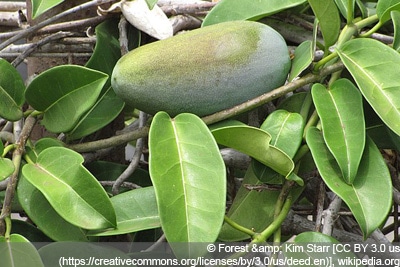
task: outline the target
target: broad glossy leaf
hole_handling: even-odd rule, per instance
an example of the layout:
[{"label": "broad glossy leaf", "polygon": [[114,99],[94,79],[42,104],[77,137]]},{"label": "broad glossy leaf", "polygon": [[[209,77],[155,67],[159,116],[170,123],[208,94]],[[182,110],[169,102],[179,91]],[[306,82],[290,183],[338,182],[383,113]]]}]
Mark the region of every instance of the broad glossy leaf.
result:
[{"label": "broad glossy leaf", "polygon": [[339,56],[355,80],[362,94],[386,125],[393,130],[396,134],[400,135],[400,94],[398,93],[400,89],[400,70],[398,67],[400,63],[400,54],[393,49],[376,40],[367,38],[350,40],[338,49]]},{"label": "broad glossy leaf", "polygon": [[341,197],[350,209],[355,217],[362,231],[365,239],[376,229],[380,226],[385,219],[391,207],[392,199],[392,191],[391,178],[389,172],[380,152],[371,139],[367,138],[363,156],[359,168],[357,175],[352,185],[346,184],[343,180],[340,169],[331,153],[326,146],[321,132],[315,128],[309,128],[306,139],[314,159],[322,178],[329,188],[340,197]]},{"label": "broad glossy leaf", "polygon": [[54,132],[66,132],[72,129],[79,119],[87,110],[91,108],[96,101],[102,89],[108,78],[107,74],[76,65],[65,65],[52,68],[42,73],[32,81],[25,92],[25,96],[28,102],[34,109],[44,112],[43,120],[42,122],[49,131]]},{"label": "broad glossy leaf", "polygon": [[229,127],[224,127],[213,130],[212,133],[216,141],[221,145],[233,148],[252,157],[267,166],[271,168],[282,175],[287,176],[291,173],[294,167],[294,164],[290,157],[278,148],[269,144],[271,139],[270,134],[263,130],[254,127],[246,126],[231,126]]},{"label": "broad glossy leaf", "polygon": [[149,168],[155,191],[162,227],[169,242],[211,242],[215,241],[220,230],[225,212],[226,184],[226,175],[225,166],[217,145],[211,133],[202,120],[193,114],[183,113],[172,119],[166,112],[159,112],[154,116],[149,133]]},{"label": "broad glossy leaf", "polygon": [[63,2],[65,1],[63,0],[32,0],[32,18],[34,19],[47,11],[52,8],[58,5]]},{"label": "broad glossy leaf", "polygon": [[205,26],[215,24],[222,22],[236,20],[255,20],[265,16],[277,13],[281,11],[301,4],[307,1],[303,0],[259,0],[261,1],[247,0],[236,1],[228,0],[221,0],[208,14],[203,21],[202,26]]},{"label": "broad glossy leaf", "polygon": [[12,121],[16,121],[22,118],[23,114],[22,110],[22,106],[25,100],[24,94],[25,88],[24,82],[22,78],[16,69],[9,63],[4,59],[0,58],[0,97],[1,101],[0,110],[0,117]]},{"label": "broad glossy leaf", "polygon": [[28,164],[23,167],[22,172],[25,178],[39,190],[46,198],[59,215],[72,224],[85,229],[99,229],[115,227],[116,223],[115,213],[111,203],[105,191],[94,177],[82,166],[83,158],[80,154],[66,148],[60,147],[50,147],[39,154],[35,164]]},{"label": "broad glossy leaf", "polygon": [[292,64],[291,71],[289,75],[289,81],[293,81],[296,78],[312,63],[314,56],[314,50],[313,45],[311,40],[307,40],[302,43],[295,49],[294,54],[294,59],[292,60]]},{"label": "broad glossy leaf", "polygon": [[123,109],[125,104],[123,100],[117,96],[110,86],[106,91],[104,91],[94,105],[81,117],[72,130],[67,133],[67,138],[70,140],[75,140],[91,134],[107,125],[115,119],[120,113]]},{"label": "broad glossy leaf", "polygon": [[[291,113],[285,110],[276,110],[268,116],[260,128],[270,134],[272,138],[270,144],[280,149],[291,158],[293,158],[297,151],[301,143],[303,134],[303,120],[301,115],[297,113]],[[255,161],[254,162],[254,171],[260,180],[267,183],[281,183],[282,180],[280,175],[270,168]]]},{"label": "broad glossy leaf", "polygon": [[0,157],[0,181],[5,179],[11,175],[14,171],[14,166],[13,162],[9,159],[8,158],[4,158]]},{"label": "broad glossy leaf", "polygon": [[400,50],[400,12],[398,11],[391,11],[391,17],[393,24],[394,32],[393,49],[394,49],[399,52]]},{"label": "broad glossy leaf", "polygon": [[396,0],[379,0],[381,1],[377,1],[376,12],[376,13],[378,16],[381,23],[383,23],[389,20],[391,17],[390,13],[395,10],[398,11],[400,11],[400,1]]},{"label": "broad glossy leaf", "polygon": [[21,174],[17,188],[17,194],[19,202],[31,221],[45,234],[54,241],[88,241],[84,230],[68,222],[57,213],[42,193],[36,188]]},{"label": "broad glossy leaf", "polygon": [[116,229],[101,231],[89,231],[88,236],[106,236],[124,234],[161,227],[160,219],[158,211],[155,193],[153,187],[147,187],[133,190],[116,195],[110,199],[114,207],[116,213],[117,223]]},{"label": "broad glossy leaf", "polygon": [[327,49],[336,42],[339,35],[341,23],[339,13],[336,5],[333,0],[308,0],[309,3],[315,15],[319,22],[320,29],[324,40],[326,49]]},{"label": "broad glossy leaf", "polygon": [[44,267],[43,263],[36,248],[24,237],[18,234],[11,234],[8,240],[4,236],[0,236],[0,251],[1,267],[23,267],[27,266],[32,267]]},{"label": "broad glossy leaf", "polygon": [[324,138],[327,145],[330,151],[333,155],[338,163],[346,183],[351,184],[356,176],[358,168],[363,152],[365,141],[365,126],[363,108],[362,96],[356,87],[348,79],[339,79],[334,82],[328,90],[322,84],[314,84],[312,88],[312,94],[315,106],[321,120]]}]

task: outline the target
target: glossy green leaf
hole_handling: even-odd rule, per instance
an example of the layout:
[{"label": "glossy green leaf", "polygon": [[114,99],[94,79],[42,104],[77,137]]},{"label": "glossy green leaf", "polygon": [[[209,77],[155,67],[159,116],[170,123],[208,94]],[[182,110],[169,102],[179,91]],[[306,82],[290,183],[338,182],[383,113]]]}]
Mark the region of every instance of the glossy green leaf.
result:
[{"label": "glossy green leaf", "polygon": [[377,2],[376,10],[376,14],[377,14],[381,23],[383,23],[391,19],[391,11],[397,10],[395,11],[400,11],[400,2],[397,0],[381,0]]},{"label": "glossy green leaf", "polygon": [[[339,10],[343,17],[347,19],[349,12],[350,14],[350,20],[352,20],[354,16],[355,0],[340,0],[335,0],[335,2]],[[351,8],[349,11],[349,1],[350,1],[350,4]]]},{"label": "glossy green leaf", "polygon": [[43,263],[38,252],[32,243],[24,237],[18,234],[11,234],[8,240],[5,236],[0,236],[0,251],[1,267],[44,267]]},{"label": "glossy green leaf", "polygon": [[272,138],[270,144],[277,147],[287,154],[290,158],[294,157],[301,143],[303,134],[303,128],[304,124],[303,119],[300,114],[296,113],[292,113],[285,110],[277,110],[270,114],[260,127],[263,130],[269,133]]},{"label": "glossy green leaf", "polygon": [[149,133],[149,168],[155,191],[162,227],[168,242],[211,242],[215,241],[220,230],[225,212],[226,180],[225,166],[217,145],[210,131],[201,119],[193,114],[183,113],[172,119],[166,112],[159,112],[154,116]]},{"label": "glossy green leaf", "polygon": [[312,95],[316,109],[321,120],[324,138],[327,145],[330,151],[333,155],[338,163],[346,183],[351,184],[356,176],[358,168],[363,152],[365,141],[365,125],[364,118],[362,97],[358,89],[347,79],[339,79],[334,82],[328,90],[322,84],[314,84],[312,88]]},{"label": "glossy green leaf", "polygon": [[0,110],[0,117],[12,121],[16,121],[22,118],[23,114],[22,110],[22,106],[25,100],[24,94],[25,88],[24,82],[22,78],[16,69],[9,63],[4,59],[0,58],[0,97],[1,101]]},{"label": "glossy green leaf", "polygon": [[34,19],[47,11],[65,1],[63,0],[32,0],[32,18]]},{"label": "glossy green leaf", "polygon": [[254,127],[246,126],[232,126],[228,127],[224,127],[213,130],[212,133],[218,144],[233,148],[250,156],[284,176],[288,176],[292,171],[294,167],[294,164],[290,157],[278,148],[269,144],[271,140],[270,134],[263,130]]},{"label": "glossy green leaf", "polygon": [[[99,97],[90,109],[83,115],[81,117],[74,127],[67,134],[67,138],[70,140],[78,139],[88,135],[102,128],[108,124],[118,116],[124,107],[124,101],[116,95],[110,85],[110,79],[108,79]],[[116,63],[121,56],[119,41],[118,20],[112,19],[104,22],[98,25],[95,30],[96,36],[96,45],[93,54],[87,63],[86,67],[103,72],[111,76],[113,69]]]},{"label": "glossy green leaf", "polygon": [[102,89],[108,78],[107,74],[80,66],[70,65],[65,65],[52,68],[42,73],[32,81],[25,92],[25,96],[29,104],[35,109],[44,113],[42,122],[49,131],[54,132],[66,132],[72,129],[79,119],[87,110],[91,108],[96,101]]},{"label": "glossy green leaf", "polygon": [[227,0],[221,0],[208,14],[203,21],[202,27],[203,26],[215,24],[226,21],[239,20],[253,20],[273,14],[277,13],[281,11],[301,4],[307,1],[303,0],[262,0],[258,1],[250,0],[235,1]]},{"label": "glossy green leaf", "polygon": [[341,22],[338,9],[336,5],[333,0],[308,0],[309,3],[315,15],[319,22],[320,29],[324,40],[326,49],[327,49],[337,41],[340,31]]},{"label": "glossy green leaf", "polygon": [[115,119],[120,113],[123,109],[124,105],[124,101],[117,96],[110,86],[99,98],[94,105],[90,108],[88,112],[83,115],[76,124],[72,130],[67,133],[67,138],[70,140],[75,140],[91,134],[107,125]]},{"label": "glossy green leaf", "polygon": [[39,190],[46,198],[59,215],[72,224],[85,229],[99,229],[115,227],[116,223],[115,213],[112,205],[105,191],[94,177],[82,166],[83,158],[80,154],[66,148],[60,147],[50,147],[39,154],[35,164],[28,164],[23,167],[22,172],[25,178]]},{"label": "glossy green leaf", "polygon": [[293,113],[298,113],[302,116],[303,120],[303,121],[307,121],[310,115],[310,110],[312,110],[312,100],[311,93],[309,92],[298,92],[283,100],[278,107],[278,109],[283,109]]},{"label": "glossy green leaf", "polygon": [[133,190],[119,194],[111,198],[111,201],[114,207],[116,213],[117,223],[116,229],[101,231],[89,231],[88,236],[106,236],[124,234],[161,227],[160,219],[158,211],[155,193],[153,187],[146,187]]},{"label": "glossy green leaf", "polygon": [[382,224],[391,208],[392,198],[392,191],[391,178],[389,172],[380,152],[371,139],[367,138],[364,152],[358,172],[356,177],[351,185],[344,182],[340,169],[334,158],[325,144],[322,134],[317,128],[310,128],[307,134],[306,139],[320,174],[327,186],[343,200],[351,210],[361,229],[365,239],[376,229]]},{"label": "glossy green leaf", "polygon": [[392,11],[391,14],[391,18],[393,23],[394,33],[394,38],[392,47],[398,52],[400,51],[400,12],[398,11]]},{"label": "glossy green leaf", "polygon": [[[276,110],[268,116],[260,128],[270,134],[272,138],[270,144],[278,148],[291,158],[293,158],[297,151],[302,141],[304,123],[301,115],[297,113],[291,113],[285,110]],[[254,161],[254,171],[260,180],[267,183],[281,183],[282,181],[280,175],[267,166],[261,165],[258,161]]]},{"label": "glossy green leaf", "polygon": [[[280,193],[280,190],[252,190],[246,189],[247,185],[255,185],[255,186],[263,184],[254,173],[253,168],[250,166],[245,175],[241,186],[237,193],[235,198],[227,214],[228,217],[235,222],[249,229],[253,229],[257,232],[260,232],[266,228],[273,220],[274,208]],[[228,224],[224,222],[220,233],[218,239],[229,242],[245,240],[250,238],[250,236],[234,228]]]},{"label": "glossy green leaf", "polygon": [[312,63],[314,56],[314,51],[313,44],[311,40],[307,40],[302,43],[295,49],[294,54],[294,58],[292,61],[292,65],[288,80],[292,81],[296,78]]},{"label": "glossy green leaf", "polygon": [[400,89],[400,70],[398,67],[400,63],[400,54],[393,49],[376,40],[364,38],[351,40],[347,42],[338,49],[339,56],[355,80],[362,94],[385,124],[400,136],[400,96],[398,92]]},{"label": "glossy green leaf", "polygon": [[0,181],[5,179],[11,175],[14,171],[14,165],[12,161],[10,159],[6,158],[1,158],[0,156]]},{"label": "glossy green leaf", "polygon": [[88,241],[84,230],[68,222],[57,213],[42,193],[36,188],[22,175],[19,180],[17,188],[17,194],[19,202],[31,221],[45,234],[54,241]]}]

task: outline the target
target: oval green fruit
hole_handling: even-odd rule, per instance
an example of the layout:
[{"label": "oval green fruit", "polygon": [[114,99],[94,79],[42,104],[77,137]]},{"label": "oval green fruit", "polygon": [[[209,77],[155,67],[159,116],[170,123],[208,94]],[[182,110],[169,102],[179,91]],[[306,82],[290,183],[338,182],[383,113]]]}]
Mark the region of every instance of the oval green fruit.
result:
[{"label": "oval green fruit", "polygon": [[258,96],[284,84],[291,65],[287,46],[281,35],[267,25],[256,22],[244,21],[232,21],[205,27],[140,47],[128,53],[117,62],[112,75],[112,86],[116,93],[130,105],[147,113],[154,114],[160,111],[165,111],[172,116],[185,112],[193,113],[199,116],[203,116],[226,109]]}]

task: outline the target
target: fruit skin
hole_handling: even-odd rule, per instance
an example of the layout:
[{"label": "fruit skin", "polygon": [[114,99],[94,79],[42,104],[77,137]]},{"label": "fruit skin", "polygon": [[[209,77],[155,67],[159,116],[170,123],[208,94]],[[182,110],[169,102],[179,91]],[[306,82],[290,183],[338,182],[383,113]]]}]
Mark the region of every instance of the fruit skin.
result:
[{"label": "fruit skin", "polygon": [[198,29],[163,40],[142,46],[128,53],[119,60],[114,68],[111,80],[113,89],[128,104],[149,114],[154,114],[160,111],[165,111],[172,116],[185,112],[193,113],[199,116],[208,115],[231,107],[270,91],[284,84],[291,65],[288,49],[284,40],[281,35],[267,25],[256,22],[244,21],[232,21],[209,26]]}]

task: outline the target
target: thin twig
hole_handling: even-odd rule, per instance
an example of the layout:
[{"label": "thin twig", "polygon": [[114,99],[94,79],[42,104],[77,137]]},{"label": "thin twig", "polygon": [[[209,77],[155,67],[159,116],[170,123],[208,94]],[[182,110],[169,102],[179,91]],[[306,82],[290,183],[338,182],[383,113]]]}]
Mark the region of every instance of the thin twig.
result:
[{"label": "thin twig", "polygon": [[115,0],[92,0],[92,1],[84,3],[78,6],[71,8],[45,20],[22,31],[0,44],[0,51],[2,50],[11,44],[14,43],[19,40],[26,37],[31,34],[48,25],[59,20],[60,19],[66,16],[94,6],[96,6],[111,2],[115,2]]},{"label": "thin twig", "polygon": [[28,116],[25,123],[18,140],[16,144],[17,146],[13,153],[13,161],[15,169],[13,173],[10,177],[7,186],[3,205],[0,216],[0,235],[4,235],[5,231],[5,224],[4,219],[10,216],[11,210],[12,200],[14,199],[15,191],[19,174],[21,161],[24,151],[26,142],[29,137],[32,130],[36,122],[36,118],[34,117]]},{"label": "thin twig", "polygon": [[[119,188],[122,183],[128,178],[132,175],[139,165],[140,159],[141,158],[144,146],[144,141],[143,137],[137,140],[135,149],[133,157],[130,163],[126,169],[124,171],[116,180],[112,188],[112,191],[113,195],[117,195],[119,192]],[[142,127],[146,124],[147,116],[144,112],[140,112],[139,119],[139,127]]]},{"label": "thin twig", "polygon": [[336,195],[335,195],[333,199],[328,207],[324,212],[324,223],[322,233],[331,236],[333,231],[335,222],[338,218],[338,211],[340,210],[342,202],[342,199]]},{"label": "thin twig", "polygon": [[21,62],[39,47],[47,43],[51,42],[55,40],[69,36],[71,36],[74,34],[67,32],[59,32],[48,36],[47,36],[39,40],[38,42],[30,44],[29,48],[27,49],[16,58],[12,63],[12,64],[14,67],[18,66]]}]

